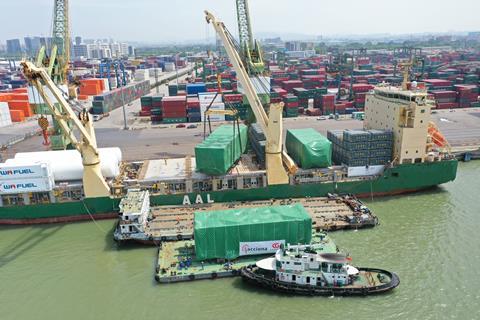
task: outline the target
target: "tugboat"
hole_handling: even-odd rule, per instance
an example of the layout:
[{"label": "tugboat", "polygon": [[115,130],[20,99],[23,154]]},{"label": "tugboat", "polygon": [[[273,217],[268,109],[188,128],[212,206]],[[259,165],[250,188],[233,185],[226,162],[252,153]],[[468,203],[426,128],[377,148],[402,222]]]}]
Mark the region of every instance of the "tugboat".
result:
[{"label": "tugboat", "polygon": [[392,272],[375,268],[357,268],[349,264],[351,257],[341,253],[324,253],[316,250],[316,245],[287,245],[286,249],[282,247],[276,252],[275,256],[261,260],[254,264],[241,269],[241,275],[244,281],[279,292],[302,295],[321,296],[353,296],[358,295],[362,296],[387,292],[401,284],[398,275]]}]

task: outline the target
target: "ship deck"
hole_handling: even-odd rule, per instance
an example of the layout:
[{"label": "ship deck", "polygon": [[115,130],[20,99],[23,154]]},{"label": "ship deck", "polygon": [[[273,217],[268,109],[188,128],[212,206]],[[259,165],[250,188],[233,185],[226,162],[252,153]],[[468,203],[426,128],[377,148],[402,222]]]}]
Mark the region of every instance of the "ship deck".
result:
[{"label": "ship deck", "polygon": [[304,198],[284,200],[276,200],[243,202],[203,204],[192,206],[160,206],[151,208],[151,219],[146,226],[145,233],[151,236],[155,239],[170,240],[189,239],[193,239],[193,232],[194,212],[199,211],[223,210],[241,208],[248,208],[279,205],[285,205],[297,203],[301,203],[312,217],[313,228],[317,230],[323,230],[330,231],[344,229],[356,229],[366,227],[374,227],[377,223],[377,219],[375,215],[367,209],[366,211],[361,211],[355,210],[355,205],[362,205],[357,199],[339,198],[322,198]]},{"label": "ship deck", "polygon": [[[242,256],[232,260],[226,261],[225,259],[198,261],[195,256],[195,244],[193,240],[181,240],[177,241],[163,242],[159,248],[156,265],[155,276],[156,281],[160,283],[170,283],[199,280],[232,277],[240,276],[240,269],[249,265],[255,264],[259,260],[267,255],[258,255]],[[324,238],[324,234],[313,231],[312,236],[312,243],[322,243],[325,252],[337,252],[337,246],[328,236]]]}]

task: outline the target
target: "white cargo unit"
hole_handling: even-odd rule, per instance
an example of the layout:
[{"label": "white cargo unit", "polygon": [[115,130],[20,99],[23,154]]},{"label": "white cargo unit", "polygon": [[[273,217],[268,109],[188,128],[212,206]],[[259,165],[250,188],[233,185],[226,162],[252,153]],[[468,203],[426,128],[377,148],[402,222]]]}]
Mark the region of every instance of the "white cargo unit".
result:
[{"label": "white cargo unit", "polygon": [[0,181],[19,179],[45,178],[53,178],[53,174],[50,165],[47,163],[43,163],[39,162],[41,163],[23,165],[19,163],[15,165],[10,164],[6,163],[0,164]]},{"label": "white cargo unit", "polygon": [[41,192],[47,192],[52,191],[54,187],[54,183],[53,179],[48,178],[39,178],[21,179],[17,179],[0,181],[0,194],[16,194],[20,193]]},{"label": "white cargo unit", "polygon": [[12,124],[10,112],[7,102],[0,102],[0,127],[4,127]]},{"label": "white cargo unit", "polygon": [[220,94],[216,95],[215,93],[199,93],[198,96],[200,104],[200,105],[204,105],[208,106],[213,101],[214,104],[222,103],[222,95]]},{"label": "white cargo unit", "polygon": [[165,62],[164,67],[164,71],[166,72],[170,72],[175,71],[176,67],[175,68],[175,63],[171,62]]},{"label": "white cargo unit", "polygon": [[382,165],[373,165],[371,166],[352,167],[348,167],[348,177],[371,176],[378,175],[382,174],[384,170],[384,166]]},{"label": "white cargo unit", "polygon": [[149,78],[149,74],[148,69],[139,69],[135,70],[135,81],[141,81],[148,80]]},{"label": "white cargo unit", "polygon": [[[225,115],[212,114],[211,116],[210,114],[210,121],[225,121]],[[210,110],[225,110],[225,107],[224,103],[215,103],[211,105]],[[200,108],[201,114],[201,120],[204,121],[205,117],[205,112],[207,109],[209,104],[205,104],[204,106],[202,103]]]},{"label": "white cargo unit", "polygon": [[[78,151],[74,150],[62,150],[60,151],[30,152],[16,154],[14,159],[10,159],[6,161],[6,164],[13,165],[32,163],[40,161],[50,164],[55,182],[66,181],[75,181],[82,180],[83,176],[83,166],[81,157]],[[100,148],[99,152],[101,163],[101,169],[102,173],[105,178],[115,178],[120,172],[120,163],[122,160],[122,154],[120,148]]]}]

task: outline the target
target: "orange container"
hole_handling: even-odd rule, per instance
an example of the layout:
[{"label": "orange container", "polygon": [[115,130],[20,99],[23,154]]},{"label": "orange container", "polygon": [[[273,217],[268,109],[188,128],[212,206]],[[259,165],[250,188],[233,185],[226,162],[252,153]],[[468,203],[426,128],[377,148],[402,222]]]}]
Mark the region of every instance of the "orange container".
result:
[{"label": "orange container", "polygon": [[14,93],[24,93],[24,94],[28,93],[28,89],[26,88],[16,88],[18,89],[14,89],[13,92]]},{"label": "orange container", "polygon": [[0,102],[7,102],[11,100],[11,94],[4,93],[0,93]]},{"label": "orange container", "polygon": [[8,101],[9,107],[10,108],[14,108],[14,109],[18,107],[30,107],[30,104],[27,98],[27,101],[23,100],[12,100]]},{"label": "orange container", "polygon": [[79,99],[77,100],[87,100],[88,99],[88,95],[79,94],[77,98]]},{"label": "orange container", "polygon": [[28,98],[28,94],[18,93],[14,93],[12,94],[11,95],[11,100],[22,101],[26,101],[30,100]]},{"label": "orange container", "polygon": [[25,121],[25,116],[23,111],[19,110],[10,110],[10,114],[12,122],[21,122]]},{"label": "orange container", "polygon": [[101,93],[100,87],[96,84],[84,84],[80,87],[79,91],[80,95],[97,95]]},{"label": "orange container", "polygon": [[103,92],[104,88],[104,81],[103,79],[99,79],[93,78],[91,79],[86,79],[80,80],[80,82],[82,85],[83,86],[90,86],[97,85],[100,91],[99,93]]}]

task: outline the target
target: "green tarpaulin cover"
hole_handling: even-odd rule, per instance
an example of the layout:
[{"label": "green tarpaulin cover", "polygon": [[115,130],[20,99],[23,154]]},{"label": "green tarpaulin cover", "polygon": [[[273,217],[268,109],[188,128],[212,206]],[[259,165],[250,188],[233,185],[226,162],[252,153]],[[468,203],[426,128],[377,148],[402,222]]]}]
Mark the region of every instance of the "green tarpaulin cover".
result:
[{"label": "green tarpaulin cover", "polygon": [[221,175],[226,174],[233,164],[240,158],[241,154],[245,152],[247,143],[247,127],[242,124],[239,128],[235,126],[235,133],[232,125],[223,125],[221,126],[211,133],[209,137],[195,147],[195,157],[197,170],[209,175]]},{"label": "green tarpaulin cover", "polygon": [[202,260],[218,258],[223,259],[236,259],[240,254],[239,250],[240,242],[251,242],[284,240],[286,244],[306,244],[311,242],[312,230],[312,219],[301,203],[292,205],[237,209],[217,211],[199,211],[194,214],[194,233],[196,260]]},{"label": "green tarpaulin cover", "polygon": [[312,128],[306,129],[293,129],[287,131],[286,140],[286,146],[288,153],[302,169],[317,168],[323,168],[331,166],[332,146],[331,142],[328,139]]}]

